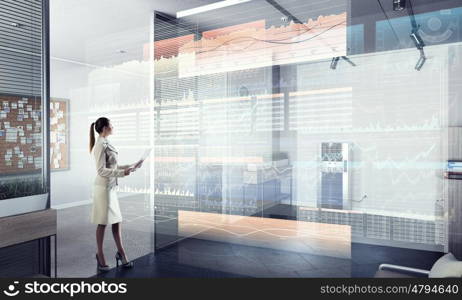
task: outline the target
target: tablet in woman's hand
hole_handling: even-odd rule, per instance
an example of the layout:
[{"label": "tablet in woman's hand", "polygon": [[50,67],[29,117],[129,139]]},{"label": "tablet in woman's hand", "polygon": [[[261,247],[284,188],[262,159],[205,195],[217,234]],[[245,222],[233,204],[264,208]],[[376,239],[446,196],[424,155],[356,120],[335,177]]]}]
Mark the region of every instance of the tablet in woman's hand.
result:
[{"label": "tablet in woman's hand", "polygon": [[137,162],[134,166],[135,170],[137,168],[140,168],[143,162],[143,160],[141,160]]},{"label": "tablet in woman's hand", "polygon": [[147,148],[149,149],[146,149],[141,158],[141,161],[144,161],[149,155],[151,151],[151,148]]}]

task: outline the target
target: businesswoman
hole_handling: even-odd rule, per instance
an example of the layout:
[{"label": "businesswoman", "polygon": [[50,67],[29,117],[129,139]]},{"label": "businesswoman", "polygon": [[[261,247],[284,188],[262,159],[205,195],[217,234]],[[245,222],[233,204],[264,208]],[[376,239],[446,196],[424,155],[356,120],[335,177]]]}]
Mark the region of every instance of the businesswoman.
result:
[{"label": "businesswoman", "polygon": [[[121,234],[121,225],[122,217],[115,188],[118,184],[118,178],[127,176],[135,169],[141,167],[142,163],[141,159],[135,165],[118,165],[118,153],[108,140],[108,136],[113,133],[113,128],[109,119],[102,117],[90,125],[90,154],[93,150],[95,160],[97,173],[93,187],[93,203],[90,217],[92,223],[97,225],[96,233],[97,249],[96,257],[97,265],[97,270],[104,272],[109,270],[110,268],[106,263],[103,251],[103,242],[106,225],[111,224],[113,236],[118,250],[115,255],[117,266],[120,260],[123,267],[133,267],[133,262],[128,260],[122,243]],[[95,130],[99,135],[95,141]]]}]

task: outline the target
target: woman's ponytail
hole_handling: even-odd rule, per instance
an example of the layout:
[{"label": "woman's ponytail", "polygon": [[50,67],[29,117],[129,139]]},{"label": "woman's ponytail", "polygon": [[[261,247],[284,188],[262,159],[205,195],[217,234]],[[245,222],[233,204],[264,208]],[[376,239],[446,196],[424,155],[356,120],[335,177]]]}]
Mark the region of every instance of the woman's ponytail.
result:
[{"label": "woman's ponytail", "polygon": [[90,152],[90,154],[95,144],[95,136],[94,132],[96,131],[97,133],[101,135],[103,132],[105,127],[109,127],[110,126],[110,122],[108,118],[102,117],[101,117],[91,124],[90,131],[90,145],[89,143]]},{"label": "woman's ponytail", "polygon": [[95,136],[94,132],[95,128],[95,123],[93,122],[90,127],[90,142],[89,146],[90,152],[90,154],[95,144]]}]

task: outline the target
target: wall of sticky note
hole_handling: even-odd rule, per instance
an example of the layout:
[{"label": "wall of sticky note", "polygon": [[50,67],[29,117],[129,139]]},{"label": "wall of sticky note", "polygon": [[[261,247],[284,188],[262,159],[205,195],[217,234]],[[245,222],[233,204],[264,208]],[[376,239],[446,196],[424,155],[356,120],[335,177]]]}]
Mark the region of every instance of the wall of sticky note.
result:
[{"label": "wall of sticky note", "polygon": [[60,99],[52,98],[50,101],[50,158],[51,170],[65,170],[69,169],[69,122],[68,118],[69,108],[69,99]]},{"label": "wall of sticky note", "polygon": [[41,99],[38,97],[28,97],[4,95],[0,95],[0,174],[4,175],[25,173],[41,169],[43,165],[42,148]]}]

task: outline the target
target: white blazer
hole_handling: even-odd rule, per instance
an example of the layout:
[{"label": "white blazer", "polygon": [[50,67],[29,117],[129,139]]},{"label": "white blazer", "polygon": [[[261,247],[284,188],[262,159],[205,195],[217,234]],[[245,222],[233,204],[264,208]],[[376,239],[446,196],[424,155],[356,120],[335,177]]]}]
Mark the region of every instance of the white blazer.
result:
[{"label": "white blazer", "polygon": [[125,177],[125,169],[131,165],[118,165],[118,153],[115,148],[115,147],[110,144],[107,138],[99,136],[96,141],[93,150],[95,160],[97,175],[94,182],[96,185],[100,185],[109,188],[115,188],[118,184],[117,177]]}]

